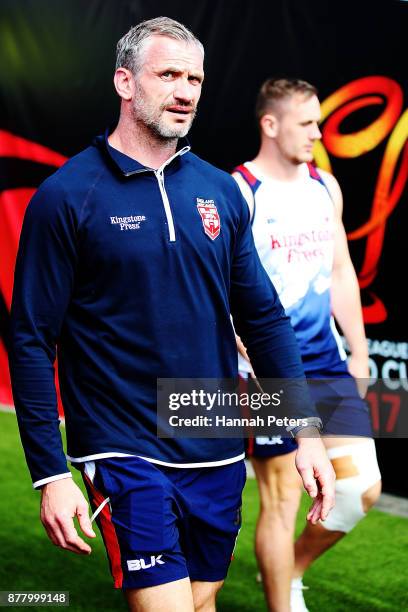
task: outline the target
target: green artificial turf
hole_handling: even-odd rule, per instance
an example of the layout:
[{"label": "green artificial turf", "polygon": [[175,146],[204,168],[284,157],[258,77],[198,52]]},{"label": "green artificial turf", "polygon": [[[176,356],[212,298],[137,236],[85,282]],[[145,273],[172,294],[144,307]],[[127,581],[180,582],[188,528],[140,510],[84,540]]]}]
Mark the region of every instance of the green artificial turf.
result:
[{"label": "green artificial turf", "polygon": [[[93,552],[89,557],[81,557],[58,549],[49,541],[39,520],[39,493],[32,490],[19,438],[14,414],[0,413],[0,590],[70,591],[70,610],[74,612],[118,612],[126,609],[121,593],[112,589],[104,548],[100,535],[92,542]],[[374,510],[349,535],[314,564],[305,577],[305,583],[311,588],[305,593],[310,612],[318,611],[343,612],[351,610],[366,612],[408,610],[408,520]],[[262,589],[255,581],[256,565],[253,553],[253,536],[258,507],[256,481],[248,480],[244,493],[243,524],[227,581],[218,598],[218,612],[252,612],[265,610]],[[298,531],[302,528],[308,502],[304,497],[298,519]],[[76,482],[81,483],[74,469]],[[30,610],[45,610],[33,606]],[[53,606],[49,610],[59,609]]]}]

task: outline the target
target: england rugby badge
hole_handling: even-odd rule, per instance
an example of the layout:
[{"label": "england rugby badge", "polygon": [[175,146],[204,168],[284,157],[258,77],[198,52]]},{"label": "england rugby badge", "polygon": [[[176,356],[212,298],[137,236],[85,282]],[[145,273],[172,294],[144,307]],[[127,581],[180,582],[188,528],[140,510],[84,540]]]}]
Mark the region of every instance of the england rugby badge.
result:
[{"label": "england rugby badge", "polygon": [[210,199],[197,198],[197,208],[202,220],[204,231],[207,236],[213,240],[219,236],[221,227],[220,219],[214,200]]}]

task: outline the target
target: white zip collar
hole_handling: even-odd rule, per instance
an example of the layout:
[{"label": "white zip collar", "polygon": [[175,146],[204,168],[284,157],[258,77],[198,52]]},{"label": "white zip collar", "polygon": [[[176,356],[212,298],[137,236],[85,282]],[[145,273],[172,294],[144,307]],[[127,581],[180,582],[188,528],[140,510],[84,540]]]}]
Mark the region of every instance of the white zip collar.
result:
[{"label": "white zip collar", "polygon": [[178,151],[156,170],[153,171],[157,179],[162,199],[167,221],[169,233],[169,242],[176,242],[174,222],[173,216],[169,200],[165,189],[164,180],[164,171],[165,167],[173,161],[177,157],[182,155],[186,153],[190,150],[190,146],[186,146]]},{"label": "white zip collar", "polygon": [[175,154],[163,163],[155,172],[163,172],[164,168],[169,164],[177,157],[183,155],[189,151],[190,151],[191,147],[187,145],[182,148],[178,150]]}]

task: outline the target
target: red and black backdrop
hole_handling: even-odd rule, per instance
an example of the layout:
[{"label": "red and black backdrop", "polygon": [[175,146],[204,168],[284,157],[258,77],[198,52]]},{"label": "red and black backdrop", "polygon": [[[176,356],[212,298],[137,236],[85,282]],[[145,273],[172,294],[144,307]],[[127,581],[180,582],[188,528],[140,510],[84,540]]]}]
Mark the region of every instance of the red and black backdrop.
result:
[{"label": "red and black backdrop", "polygon": [[[132,0],[72,0],[63,3],[46,0],[2,0],[0,11],[0,404],[12,404],[7,363],[7,333],[14,263],[25,206],[38,185],[66,159],[88,145],[93,136],[117,119],[119,106],[112,84],[116,42],[130,26],[144,19],[167,14],[190,27],[206,46],[206,76],[200,110],[190,137],[195,152],[227,171],[256,153],[258,142],[253,110],[255,96],[262,81],[269,76],[295,76],[308,80],[318,86],[323,112],[323,145],[316,150],[316,160],[322,167],[331,168],[341,184],[345,198],[344,219],[362,291],[367,334],[369,338],[372,376],[386,381],[382,391],[371,391],[369,397],[373,409],[382,404],[381,419],[374,425],[383,436],[391,435],[401,416],[400,389],[407,389],[408,344],[406,318],[408,299],[405,287],[405,245],[407,227],[408,121],[408,84],[406,74],[406,35],[408,24],[408,2],[403,0],[367,0],[335,2],[324,0],[256,0],[252,1],[198,0],[194,3]],[[403,444],[395,439],[390,450],[394,458]]]}]

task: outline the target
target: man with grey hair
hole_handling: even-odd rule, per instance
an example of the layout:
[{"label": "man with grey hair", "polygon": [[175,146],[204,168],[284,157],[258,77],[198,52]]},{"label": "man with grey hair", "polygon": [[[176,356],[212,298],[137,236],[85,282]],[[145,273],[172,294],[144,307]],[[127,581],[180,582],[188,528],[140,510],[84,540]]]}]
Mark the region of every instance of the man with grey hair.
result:
[{"label": "man with grey hair", "polygon": [[[240,525],[241,494],[245,479],[243,444],[239,438],[157,438],[157,378],[235,378],[238,372],[231,315],[261,376],[302,379],[303,375],[294,335],[274,289],[261,266],[252,241],[248,209],[233,179],[193,154],[184,139],[195,116],[204,76],[202,45],[183,25],[163,17],[139,24],[120,40],[114,83],[122,104],[118,126],[63,166],[41,186],[29,206],[24,223],[16,269],[12,312],[11,373],[20,431],[35,488],[42,488],[41,519],[53,544],[77,553],[90,554],[90,546],[78,535],[72,518],[76,517],[85,536],[94,537],[84,495],[71,479],[58,428],[53,369],[58,346],[59,377],[66,421],[69,460],[81,470],[105,542],[116,587],[123,588],[131,611],[214,611],[216,594],[225,578]],[[314,407],[306,402],[302,408],[303,425],[294,431],[299,442],[298,465],[306,489],[314,500],[308,518],[313,522],[326,517],[333,504],[333,473],[316,430]]]},{"label": "man with grey hair", "polygon": [[204,59],[204,48],[201,42],[183,25],[173,20],[166,17],[160,17],[143,22],[131,28],[118,42],[116,52],[116,70],[120,68],[127,68],[136,76],[140,69],[143,61],[142,57],[145,44],[152,35],[159,35],[166,36],[197,47],[201,52]]},{"label": "man with grey hair", "polygon": [[[176,112],[185,114],[185,121],[179,119],[170,122],[162,107],[156,105],[152,98],[147,98],[142,85],[138,77],[145,60],[146,52],[150,45],[152,36],[158,36],[167,37],[181,45],[194,51],[194,55],[199,67],[204,58],[204,49],[200,41],[182,24],[164,17],[160,17],[146,22],[141,23],[134,27],[120,39],[117,45],[117,51],[116,70],[127,70],[135,77],[135,94],[133,98],[131,121],[135,121],[139,126],[143,124],[160,139],[168,139],[171,147],[174,143],[172,139],[186,136],[190,128],[196,113],[196,106],[198,98],[187,96],[187,101],[183,96],[177,100],[179,108]],[[196,94],[201,90],[201,82],[203,78],[203,72],[202,68],[198,68]],[[190,84],[194,80],[190,78]]]}]

